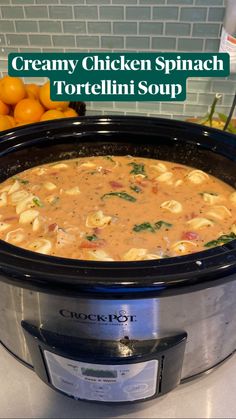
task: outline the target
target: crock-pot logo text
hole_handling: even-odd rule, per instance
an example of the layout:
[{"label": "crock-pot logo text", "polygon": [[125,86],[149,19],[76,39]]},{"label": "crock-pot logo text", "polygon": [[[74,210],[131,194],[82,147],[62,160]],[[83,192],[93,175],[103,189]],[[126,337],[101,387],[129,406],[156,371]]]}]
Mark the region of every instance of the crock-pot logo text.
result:
[{"label": "crock-pot logo text", "polygon": [[117,313],[111,314],[103,314],[76,312],[65,309],[61,309],[59,312],[62,317],[67,318],[84,322],[99,323],[109,323],[124,324],[129,322],[131,323],[136,322],[136,315],[131,314],[127,314],[127,312],[123,310],[118,311]]}]

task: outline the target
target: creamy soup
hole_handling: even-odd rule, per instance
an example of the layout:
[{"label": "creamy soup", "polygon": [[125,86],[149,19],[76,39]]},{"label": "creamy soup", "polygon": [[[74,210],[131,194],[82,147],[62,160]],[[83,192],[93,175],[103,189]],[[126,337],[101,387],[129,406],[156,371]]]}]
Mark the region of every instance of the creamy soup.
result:
[{"label": "creamy soup", "polygon": [[12,244],[35,252],[62,257],[86,260],[105,261],[123,261],[148,260],[189,254],[227,243],[236,237],[236,191],[230,186],[200,170],[174,163],[151,159],[128,156],[98,156],[62,161],[32,168],[6,180],[0,186],[0,239]]}]

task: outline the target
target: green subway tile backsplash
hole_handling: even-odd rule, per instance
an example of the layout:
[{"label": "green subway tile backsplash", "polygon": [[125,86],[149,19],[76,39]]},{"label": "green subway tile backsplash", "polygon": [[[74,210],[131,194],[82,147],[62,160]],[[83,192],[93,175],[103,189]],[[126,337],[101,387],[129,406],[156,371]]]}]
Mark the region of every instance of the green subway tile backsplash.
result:
[{"label": "green subway tile backsplash", "polygon": [[167,4],[181,5],[192,5],[194,2],[194,0],[167,0]]},{"label": "green subway tile backsplash", "polygon": [[88,22],[88,32],[92,34],[94,33],[99,34],[111,34],[111,23],[109,22]]},{"label": "green subway tile backsplash", "polygon": [[125,47],[128,49],[137,50],[145,50],[150,49],[150,38],[148,37],[141,37],[137,36],[131,37],[132,36],[127,36],[126,39],[126,43]]},{"label": "green subway tile backsplash", "polygon": [[[205,93],[210,91],[211,90],[211,86],[212,80],[210,79],[202,79],[200,80],[188,79],[187,86],[187,91],[190,92],[203,92]],[[217,93],[217,90],[216,91]]]},{"label": "green subway tile backsplash", "polygon": [[140,22],[139,29],[139,34],[148,35],[156,35],[160,34],[160,36],[163,32],[163,23],[155,22],[157,23],[149,22]]},{"label": "green subway tile backsplash", "polygon": [[217,37],[219,36],[220,28],[220,24],[216,23],[194,23],[193,26],[193,32],[192,34],[193,36],[209,38],[213,37]]},{"label": "green subway tile backsplash", "polygon": [[165,4],[165,0],[139,0],[140,4],[144,4],[153,5],[151,4],[155,5],[160,4]]},{"label": "green subway tile backsplash", "polygon": [[52,36],[52,45],[56,47],[63,47],[61,48],[68,47],[75,47],[75,36],[71,35],[56,35]]},{"label": "green subway tile backsplash", "polygon": [[203,49],[207,52],[217,52],[219,49],[219,40],[218,38],[216,39],[206,39],[205,42],[205,49]]},{"label": "green subway tile backsplash", "polygon": [[175,51],[176,47],[176,38],[172,37],[153,37],[151,41],[151,49],[158,51],[158,50],[161,51],[165,52],[166,51]]},{"label": "green subway tile backsplash", "polygon": [[[61,4],[66,4],[73,5],[84,4],[85,2],[85,0],[56,0],[59,2],[60,1]],[[94,0],[94,4],[95,2],[95,0]],[[51,1],[50,2],[51,4]]]},{"label": "green subway tile backsplash", "polygon": [[64,21],[63,23],[62,21],[63,28],[63,32],[66,33],[76,34],[79,33],[84,34],[86,31],[86,23],[83,21]]},{"label": "green subway tile backsplash", "polygon": [[212,90],[221,93],[230,93],[235,92],[235,82],[233,81],[228,80],[226,84],[224,81],[220,80],[213,79],[212,82]]},{"label": "green subway tile backsplash", "polygon": [[[7,72],[7,54],[16,51],[25,52],[42,51],[47,52],[66,51],[71,52],[82,51],[134,51],[191,52],[198,51],[217,52],[219,48],[220,29],[223,21],[225,8],[225,0],[50,0],[0,0],[0,75]],[[188,117],[203,115],[208,109],[216,93],[223,94],[218,108],[227,113],[232,102],[236,79],[236,74],[224,79],[204,78],[191,79],[187,80],[187,98],[185,102],[106,102],[102,103],[92,102],[87,104],[88,114],[128,114],[160,116],[167,118],[184,119]],[[43,79],[39,78],[37,82],[43,83]]]},{"label": "green subway tile backsplash", "polygon": [[141,7],[143,6],[135,7],[131,7],[127,6],[126,9],[126,19],[137,20],[141,20],[139,21],[145,20],[149,20],[151,17],[151,8],[149,7]]},{"label": "green subway tile backsplash", "polygon": [[31,21],[19,20],[15,22],[16,32],[25,33],[35,32],[39,32],[38,23],[37,21]]},{"label": "green subway tile backsplash", "polygon": [[22,46],[29,45],[28,39],[27,35],[13,34],[6,34],[6,39],[8,47],[9,46]]},{"label": "green subway tile backsplash", "polygon": [[212,7],[208,9],[210,10],[209,11],[208,20],[214,22],[221,22],[223,21],[225,8],[221,7]]},{"label": "green subway tile backsplash", "polygon": [[224,4],[224,0],[195,0],[195,5],[212,6],[222,6]]},{"label": "green subway tile backsplash", "polygon": [[179,38],[178,40],[177,49],[180,51],[186,51],[184,52],[193,51],[191,52],[198,51],[198,52],[202,51],[203,47],[203,42],[205,42],[201,39],[182,38]]},{"label": "green subway tile backsplash", "polygon": [[2,18],[12,19],[23,18],[24,16],[23,7],[17,6],[2,6],[1,9]]},{"label": "green subway tile backsplash", "polygon": [[138,24],[137,22],[124,21],[126,22],[114,22],[113,25],[113,30],[114,34],[137,34],[137,30]]},{"label": "green subway tile backsplash", "polygon": [[9,20],[0,20],[0,33],[4,33],[15,32],[14,23],[13,21]]},{"label": "green subway tile backsplash", "polygon": [[161,106],[159,102],[139,102],[138,101],[137,106],[138,111],[146,111],[151,112],[149,111],[155,112],[159,112],[160,110],[160,106]]},{"label": "green subway tile backsplash", "polygon": [[5,36],[0,34],[0,46],[3,45],[4,45],[5,41]]},{"label": "green subway tile backsplash", "polygon": [[177,20],[179,11],[179,8],[177,7],[173,7],[169,6],[171,7],[154,7],[153,10],[153,18],[159,20],[166,19],[167,21],[170,20]]},{"label": "green subway tile backsplash", "polygon": [[124,37],[116,36],[101,36],[101,48],[116,49],[123,49],[124,47]]},{"label": "green subway tile backsplash", "polygon": [[[203,105],[205,104],[210,105],[212,104],[214,99],[215,95],[214,93],[208,93],[207,95],[204,93],[199,93],[198,98],[198,104]],[[222,102],[222,98],[218,100],[218,104],[221,104]]]},{"label": "green subway tile backsplash", "polygon": [[165,34],[168,35],[185,36],[190,35],[191,27],[192,26],[188,23],[174,23],[170,22],[172,23],[166,23],[166,27]]},{"label": "green subway tile backsplash", "polygon": [[99,48],[99,37],[97,36],[76,36],[76,43],[77,47],[81,49],[82,48]]},{"label": "green subway tile backsplash", "polygon": [[188,21],[186,22],[195,21],[199,22],[203,21],[206,21],[207,12],[207,8],[205,8],[183,7],[182,9],[181,7],[180,20],[183,21]]},{"label": "green subway tile backsplash", "polygon": [[169,113],[174,115],[177,114],[182,114],[184,109],[184,104],[182,103],[172,103],[165,102],[161,103],[161,111],[165,113]]},{"label": "green subway tile backsplash", "polygon": [[39,31],[42,33],[61,33],[62,31],[62,25],[61,21],[51,20],[42,20],[44,21],[39,21]]},{"label": "green subway tile backsplash", "polygon": [[75,5],[74,10],[75,19],[98,19],[98,10],[97,6],[80,6],[76,7]]},{"label": "green subway tile backsplash", "polygon": [[26,19],[27,18],[33,18],[37,19],[44,18],[48,18],[48,10],[46,6],[29,6],[24,8],[25,12]]},{"label": "green subway tile backsplash", "polygon": [[21,4],[34,4],[34,0],[12,0],[12,4],[14,5]]},{"label": "green subway tile backsplash", "polygon": [[72,8],[72,6],[49,6],[49,17],[52,19],[63,19],[61,20],[68,19],[72,19],[73,15]]},{"label": "green subway tile backsplash", "polygon": [[139,3],[142,4],[146,4],[151,5],[151,4],[155,5],[160,4],[165,4],[166,1],[164,0],[139,0]]},{"label": "green subway tile backsplash", "polygon": [[120,6],[101,6],[100,9],[100,19],[104,19],[117,20],[124,19],[124,7]]},{"label": "green subway tile backsplash", "polygon": [[34,46],[41,46],[43,44],[45,46],[50,46],[52,45],[51,41],[51,37],[49,35],[45,35],[39,34],[41,35],[29,35],[29,45]]},{"label": "green subway tile backsplash", "polygon": [[[47,0],[35,0],[36,5],[37,4],[49,4]],[[62,4],[62,1],[58,0],[50,0],[50,5],[55,4],[57,4],[61,2]],[[21,1],[24,2],[24,0]],[[34,4],[34,1],[32,1],[33,2]],[[16,1],[18,0],[14,0]]]}]

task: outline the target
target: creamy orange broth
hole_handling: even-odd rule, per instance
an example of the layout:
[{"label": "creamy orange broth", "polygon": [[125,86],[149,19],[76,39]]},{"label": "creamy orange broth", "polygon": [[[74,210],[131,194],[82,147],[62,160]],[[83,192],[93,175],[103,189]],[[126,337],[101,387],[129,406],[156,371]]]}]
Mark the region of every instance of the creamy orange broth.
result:
[{"label": "creamy orange broth", "polygon": [[40,166],[27,170],[7,180],[0,185],[0,239],[29,250],[45,254],[77,259],[115,261],[145,260],[176,256],[197,252],[229,241],[236,237],[236,191],[228,185],[202,171],[174,163],[130,156],[100,156],[94,157],[73,159]]}]

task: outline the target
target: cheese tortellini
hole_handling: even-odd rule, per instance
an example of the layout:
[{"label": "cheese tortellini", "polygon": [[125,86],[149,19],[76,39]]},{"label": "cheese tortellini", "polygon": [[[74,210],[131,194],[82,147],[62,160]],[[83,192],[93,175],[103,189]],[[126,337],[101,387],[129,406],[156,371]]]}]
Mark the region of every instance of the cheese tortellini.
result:
[{"label": "cheese tortellini", "polygon": [[186,224],[192,229],[196,230],[200,229],[204,227],[211,227],[215,224],[212,221],[206,218],[200,217],[196,217],[188,221],[187,222]]},{"label": "cheese tortellini", "polygon": [[112,218],[113,217],[104,215],[103,211],[99,210],[89,215],[88,216],[86,220],[86,226],[92,228],[103,228],[105,227],[111,222]]},{"label": "cheese tortellini", "polygon": [[189,172],[187,176],[187,179],[194,184],[198,185],[203,183],[210,178],[209,177],[205,172],[204,172],[200,170],[193,170]]},{"label": "cheese tortellini", "polygon": [[206,213],[209,217],[212,217],[219,220],[223,220],[229,217],[232,217],[232,215],[228,208],[226,206],[222,206],[216,206],[214,207]]},{"label": "cheese tortellini", "polygon": [[181,213],[182,209],[183,208],[181,203],[175,200],[170,200],[162,203],[160,207],[165,209],[173,213],[178,214],[176,213]]}]

